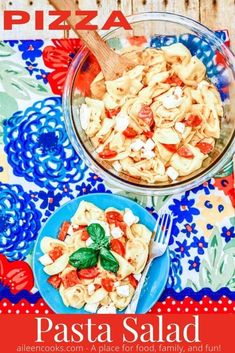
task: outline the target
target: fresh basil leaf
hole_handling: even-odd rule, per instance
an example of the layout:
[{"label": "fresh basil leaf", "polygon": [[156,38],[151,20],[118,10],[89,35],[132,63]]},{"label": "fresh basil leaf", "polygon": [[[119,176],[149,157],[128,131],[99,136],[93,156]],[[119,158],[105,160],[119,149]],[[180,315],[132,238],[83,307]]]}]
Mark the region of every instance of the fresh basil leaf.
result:
[{"label": "fresh basil leaf", "polygon": [[110,244],[109,246],[110,241],[109,237],[107,237],[105,236],[100,243],[100,247],[104,247],[108,249],[110,249]]},{"label": "fresh basil leaf", "polygon": [[109,238],[108,237],[104,237],[101,241],[100,243],[96,243],[94,242],[88,247],[98,251],[99,250],[104,247],[105,248],[110,249],[109,240]]},{"label": "fresh basil leaf", "polygon": [[102,240],[105,236],[105,231],[103,227],[100,224],[96,223],[91,223],[87,228],[87,230],[92,240],[97,243],[100,244]]},{"label": "fresh basil leaf", "polygon": [[90,246],[89,244],[89,248],[93,249],[97,251],[99,251],[100,247],[100,245],[96,243],[93,242]]},{"label": "fresh basil leaf", "polygon": [[98,260],[98,255],[99,255],[98,251],[95,250],[91,248],[80,248],[69,257],[69,264],[79,269],[89,268],[94,266],[97,264]]},{"label": "fresh basil leaf", "polygon": [[117,272],[119,268],[119,264],[115,257],[112,254],[108,249],[104,248],[102,248],[100,252],[100,261],[101,265],[105,270],[116,273]]}]

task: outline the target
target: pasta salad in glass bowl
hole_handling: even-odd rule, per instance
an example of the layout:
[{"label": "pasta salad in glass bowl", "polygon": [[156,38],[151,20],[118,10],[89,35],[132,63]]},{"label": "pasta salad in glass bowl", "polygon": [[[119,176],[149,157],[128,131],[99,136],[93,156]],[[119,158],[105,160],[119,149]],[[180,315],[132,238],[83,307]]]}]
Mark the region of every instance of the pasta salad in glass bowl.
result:
[{"label": "pasta salad in glass bowl", "polygon": [[[234,81],[233,72],[234,56],[215,34],[200,24],[182,16],[163,13],[150,13],[131,16],[130,21],[133,28],[132,33],[118,29],[112,31],[105,36],[109,44],[133,62],[133,68],[114,81],[104,81],[102,74],[95,70],[87,49],[83,48],[71,66],[64,91],[64,109],[67,128],[72,143],[77,151],[91,168],[115,185],[134,192],[164,194],[170,194],[186,188],[191,188],[207,179],[220,170],[226,161],[230,159],[234,151],[234,123],[235,115],[233,111]],[[85,86],[80,80],[86,67],[89,73]],[[216,61],[218,55],[223,58],[223,66]]]}]

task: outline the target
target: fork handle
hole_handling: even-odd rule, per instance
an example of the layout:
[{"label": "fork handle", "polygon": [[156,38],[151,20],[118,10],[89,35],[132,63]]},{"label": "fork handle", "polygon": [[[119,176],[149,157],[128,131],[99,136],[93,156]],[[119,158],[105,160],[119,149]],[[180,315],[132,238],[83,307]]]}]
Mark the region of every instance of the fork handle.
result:
[{"label": "fork handle", "polygon": [[148,263],[145,268],[144,272],[143,272],[140,280],[137,287],[134,295],[132,299],[125,312],[125,314],[135,314],[138,304],[141,292],[142,289],[147,275],[151,264],[153,259],[150,259]]}]

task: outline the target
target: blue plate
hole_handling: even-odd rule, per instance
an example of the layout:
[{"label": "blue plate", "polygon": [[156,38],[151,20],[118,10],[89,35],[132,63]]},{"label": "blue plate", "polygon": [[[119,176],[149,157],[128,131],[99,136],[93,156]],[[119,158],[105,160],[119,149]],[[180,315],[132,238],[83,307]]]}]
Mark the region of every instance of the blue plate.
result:
[{"label": "blue plate", "polygon": [[[55,289],[47,282],[48,276],[43,270],[43,266],[38,260],[43,254],[40,248],[40,244],[43,237],[48,236],[56,238],[62,223],[72,217],[76,211],[81,201],[88,201],[103,209],[110,207],[112,207],[123,210],[123,209],[128,208],[132,210],[134,214],[140,218],[140,222],[148,227],[152,231],[154,230],[155,222],[156,222],[153,216],[145,209],[135,202],[126,198],[114,194],[98,193],[96,194],[84,195],[65,204],[61,207],[49,218],[40,232],[37,239],[33,255],[33,269],[37,287],[40,293],[43,298],[54,312],[60,314],[79,314],[88,313],[83,309],[77,309],[70,307],[66,307],[63,303],[59,292]],[[142,290],[137,310],[137,313],[147,313],[157,301],[161,295],[165,287],[168,276],[170,263],[169,252],[167,251],[163,256],[154,260],[148,274],[145,285]]]}]

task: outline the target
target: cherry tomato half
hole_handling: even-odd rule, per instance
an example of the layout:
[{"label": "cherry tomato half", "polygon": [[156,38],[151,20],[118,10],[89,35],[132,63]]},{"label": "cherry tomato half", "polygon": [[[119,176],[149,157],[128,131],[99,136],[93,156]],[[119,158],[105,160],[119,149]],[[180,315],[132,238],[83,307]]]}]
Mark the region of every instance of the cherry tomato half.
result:
[{"label": "cherry tomato half", "polygon": [[65,274],[62,278],[62,282],[64,287],[67,288],[71,287],[80,283],[80,281],[78,277],[77,271],[75,270],[71,270],[71,271]]},{"label": "cherry tomato half", "polygon": [[115,116],[120,112],[121,108],[119,107],[112,109],[107,109],[106,108],[105,113],[108,118],[113,118],[111,117]]},{"label": "cherry tomato half", "polygon": [[176,144],[161,144],[170,152],[175,153],[177,151],[178,147],[178,145]]},{"label": "cherry tomato half", "polygon": [[147,131],[142,133],[148,138],[152,138],[154,134],[154,132],[152,131]]},{"label": "cherry tomato half", "polygon": [[69,228],[71,223],[66,221],[64,222],[63,223],[60,230],[58,237],[59,240],[64,241],[67,235],[68,231]]},{"label": "cherry tomato half", "polygon": [[128,276],[129,281],[131,285],[135,288],[137,288],[138,284],[138,282],[134,276],[132,275],[134,274],[132,274]]},{"label": "cherry tomato half", "polygon": [[110,246],[111,250],[117,253],[121,256],[124,257],[125,255],[125,247],[121,241],[117,239],[112,239],[110,243]]},{"label": "cherry tomato half", "polygon": [[121,213],[114,211],[109,211],[105,213],[107,221],[110,224],[112,224],[116,222],[116,221],[120,222],[123,222],[123,217]]},{"label": "cherry tomato half", "polygon": [[58,274],[54,275],[53,275],[48,278],[47,282],[53,286],[54,288],[58,289],[60,285],[62,280],[61,279]]},{"label": "cherry tomato half", "polygon": [[110,278],[103,278],[101,282],[102,285],[104,289],[108,292],[112,292],[114,287],[114,280]]},{"label": "cherry tomato half", "polygon": [[109,159],[113,158],[117,156],[117,152],[116,151],[108,150],[110,149],[105,149],[105,150],[99,153],[99,157],[103,159]]},{"label": "cherry tomato half", "polygon": [[78,271],[78,277],[82,279],[92,279],[96,277],[99,273],[99,271],[97,267],[95,266],[90,268],[84,269],[82,269]]},{"label": "cherry tomato half", "polygon": [[196,147],[200,149],[201,153],[205,154],[209,154],[213,149],[213,145],[209,143],[205,142],[200,142],[198,143],[197,143]]},{"label": "cherry tomato half", "polygon": [[147,125],[151,127],[154,123],[154,119],[152,109],[147,105],[143,105],[138,114],[139,119],[140,119]]},{"label": "cherry tomato half", "polygon": [[121,133],[127,138],[133,138],[137,136],[138,134],[132,127],[128,127]]},{"label": "cherry tomato half", "polygon": [[197,115],[192,114],[190,115],[189,116],[185,121],[185,125],[189,127],[198,127],[202,122],[202,118]]},{"label": "cherry tomato half", "polygon": [[181,86],[183,85],[183,81],[174,73],[174,74],[166,79],[165,83],[172,84],[176,84],[177,86]]},{"label": "cherry tomato half", "polygon": [[189,148],[183,146],[181,147],[177,150],[178,155],[184,158],[190,159],[194,158],[194,155]]},{"label": "cherry tomato half", "polygon": [[51,250],[50,250],[48,254],[53,261],[54,261],[63,255],[63,250],[61,246],[56,246]]},{"label": "cherry tomato half", "polygon": [[82,231],[81,240],[84,241],[88,240],[88,239],[90,236],[87,230],[85,229]]}]

